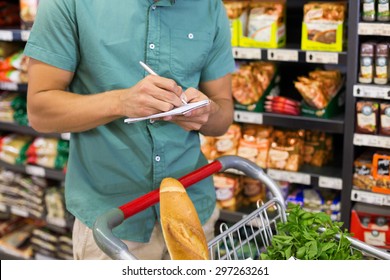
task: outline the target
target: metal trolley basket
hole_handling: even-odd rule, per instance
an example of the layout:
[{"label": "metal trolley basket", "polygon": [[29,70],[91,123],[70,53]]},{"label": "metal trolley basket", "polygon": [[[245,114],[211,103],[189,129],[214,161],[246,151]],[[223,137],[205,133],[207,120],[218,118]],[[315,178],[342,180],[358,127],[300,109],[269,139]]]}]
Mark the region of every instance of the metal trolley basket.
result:
[{"label": "metal trolley basket", "polygon": [[[242,172],[247,176],[263,182],[273,195],[273,198],[263,205],[258,205],[257,209],[229,228],[226,224],[221,224],[221,233],[208,243],[211,259],[215,260],[240,260],[259,257],[260,253],[265,250],[271,245],[273,235],[277,233],[276,227],[277,223],[286,221],[286,209],[284,200],[281,192],[277,184],[258,166],[252,162],[243,158],[236,156],[223,156],[209,164],[202,167],[178,179],[182,184],[186,188],[199,181],[215,173],[225,171],[229,169],[234,169]],[[137,258],[130,253],[126,245],[118,238],[113,234],[112,230],[126,219],[159,202],[159,189],[157,189],[120,207],[109,211],[98,217],[93,228],[93,233],[95,241],[101,250],[113,259],[126,260],[124,259],[136,260]],[[390,259],[390,253],[353,238],[347,237],[351,242],[352,248],[362,251],[362,253],[380,259]]]}]

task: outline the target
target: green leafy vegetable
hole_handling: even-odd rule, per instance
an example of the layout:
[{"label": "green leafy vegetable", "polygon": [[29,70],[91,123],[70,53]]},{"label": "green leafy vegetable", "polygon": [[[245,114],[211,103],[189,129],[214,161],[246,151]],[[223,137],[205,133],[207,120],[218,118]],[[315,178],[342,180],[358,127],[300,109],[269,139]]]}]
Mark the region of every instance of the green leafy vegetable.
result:
[{"label": "green leafy vegetable", "polygon": [[[289,203],[287,207],[287,221],[278,223],[277,228],[278,233],[273,236],[272,243],[267,249],[267,251],[261,254],[261,259],[266,260],[277,260],[288,259],[292,256],[302,260],[353,260],[362,259],[362,255],[360,251],[353,250],[350,241],[345,237],[350,235],[346,230],[341,230],[342,222],[333,222],[327,214],[321,212],[317,213],[312,213],[304,210],[298,205]],[[337,241],[335,237],[338,233],[341,238]],[[321,227],[325,231],[319,231]]]}]

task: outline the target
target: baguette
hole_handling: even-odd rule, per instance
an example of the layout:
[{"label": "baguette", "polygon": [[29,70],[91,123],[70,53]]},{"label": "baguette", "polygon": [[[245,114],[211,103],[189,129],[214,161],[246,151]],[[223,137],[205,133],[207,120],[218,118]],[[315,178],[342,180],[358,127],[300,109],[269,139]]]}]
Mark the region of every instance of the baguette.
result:
[{"label": "baguette", "polygon": [[206,238],[202,226],[195,208],[184,187],[179,181],[173,178],[164,178],[160,185],[160,212],[162,231],[168,250],[172,260],[209,260],[209,253]]}]

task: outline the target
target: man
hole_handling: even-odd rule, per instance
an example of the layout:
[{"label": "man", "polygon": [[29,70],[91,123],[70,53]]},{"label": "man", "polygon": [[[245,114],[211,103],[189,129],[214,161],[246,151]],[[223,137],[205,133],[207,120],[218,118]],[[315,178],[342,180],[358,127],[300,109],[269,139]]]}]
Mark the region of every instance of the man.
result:
[{"label": "man", "polygon": [[[89,0],[41,0],[36,20],[24,53],[30,57],[28,96],[28,116],[32,127],[41,132],[71,132],[70,152],[65,185],[65,197],[68,210],[76,217],[73,233],[75,259],[102,259],[107,258],[95,244],[90,230],[97,216],[111,209],[122,205],[158,187],[165,176],[178,178],[208,163],[200,151],[198,133],[214,136],[223,134],[231,123],[233,112],[230,72],[235,68],[230,45],[230,29],[223,5],[221,0],[138,0],[134,1],[122,0],[103,1]],[[166,258],[166,251],[158,220],[160,210],[156,205],[128,219],[113,231],[115,235],[125,241],[132,253],[140,259],[157,259]],[[218,213],[215,207],[215,193],[211,177],[189,187],[188,192],[195,206],[207,236],[211,239]],[[183,116],[167,117],[163,120],[145,121],[129,124],[123,123],[126,117],[141,117],[169,110],[182,105],[182,94],[189,103],[210,98],[211,104]],[[160,76],[148,75],[139,64],[142,60]]]}]

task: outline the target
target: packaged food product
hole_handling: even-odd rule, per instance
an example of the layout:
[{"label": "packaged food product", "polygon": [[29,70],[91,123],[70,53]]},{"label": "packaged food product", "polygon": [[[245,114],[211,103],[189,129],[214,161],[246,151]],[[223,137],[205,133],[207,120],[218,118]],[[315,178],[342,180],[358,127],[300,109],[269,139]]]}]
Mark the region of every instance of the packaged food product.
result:
[{"label": "packaged food product", "polygon": [[382,135],[390,136],[390,103],[386,102],[381,102],[380,105],[379,119],[380,123],[379,133]]},{"label": "packaged food product", "polygon": [[237,155],[237,150],[239,141],[241,137],[241,129],[240,125],[236,124],[231,124],[233,125],[230,125],[227,132],[223,135],[215,138],[215,142],[214,143],[216,151],[216,157],[219,157],[223,155]]},{"label": "packaged food product", "polygon": [[357,133],[376,134],[378,129],[378,116],[379,104],[375,101],[357,101],[356,104],[356,115],[357,113],[356,122],[356,126],[355,130]]},{"label": "packaged food product", "polygon": [[388,82],[388,67],[389,61],[388,59],[389,47],[387,43],[380,43],[376,44],[375,67],[374,84],[387,84]]},{"label": "packaged food product", "polygon": [[303,130],[293,131],[289,131],[275,130],[273,134],[273,138],[271,146],[269,150],[267,167],[270,168],[280,169],[292,171],[298,171],[303,162],[304,139],[305,131]]},{"label": "packaged food product", "polygon": [[363,0],[362,3],[362,20],[367,22],[371,22],[375,21],[376,14],[375,9],[375,0]]},{"label": "packaged food product", "polygon": [[32,137],[27,135],[10,134],[1,138],[0,145],[0,159],[10,164],[24,164],[26,160],[26,151],[28,147],[32,140]]},{"label": "packaged food product", "polygon": [[362,43],[360,49],[360,67],[359,82],[362,83],[372,83],[374,74],[374,55],[375,43],[368,42],[366,43]]},{"label": "packaged food product", "polygon": [[389,0],[377,0],[377,21],[382,22],[386,22],[390,21],[390,15],[389,4]]},{"label": "packaged food product", "polygon": [[310,2],[304,5],[304,16],[302,28],[302,49],[307,50],[341,51],[342,51],[344,43],[344,24],[346,12],[346,2]]},{"label": "packaged food product", "polygon": [[200,138],[201,150],[204,155],[209,161],[214,159],[216,158],[216,154],[217,152],[215,146],[215,137],[205,136],[201,134],[200,133]]},{"label": "packaged food product", "polygon": [[294,82],[295,87],[302,96],[305,102],[310,106],[317,109],[324,109],[329,103],[336,95],[342,87],[343,81],[341,73],[339,70],[315,70],[308,73],[308,77],[303,76],[299,76],[297,81]]},{"label": "packaged food product", "polygon": [[249,105],[258,102],[261,97],[268,87],[275,73],[276,69],[275,64],[268,62],[250,62],[252,63],[239,64],[236,71],[232,76],[232,90],[234,99],[239,103],[245,105]]},{"label": "packaged food product", "polygon": [[[283,36],[285,32],[284,19],[285,21],[285,5],[284,1],[251,1],[248,22],[247,32],[247,36],[259,42],[268,42],[272,41],[272,37]],[[274,34],[275,30],[274,31],[272,27],[275,23],[278,27],[278,35]]]},{"label": "packaged food product", "polygon": [[218,174],[214,174],[213,177],[215,190],[216,192],[217,204],[220,208],[227,209],[235,211],[241,205],[242,201],[242,197],[240,194],[242,189],[239,183],[239,177],[235,175],[220,173]]},{"label": "packaged food product", "polygon": [[327,151],[325,145],[326,136],[324,132],[314,131],[306,131],[305,135],[304,150],[304,163],[320,167],[324,165],[327,161],[327,154],[326,156]]},{"label": "packaged food product", "polygon": [[386,150],[381,150],[383,151],[376,151],[373,156],[372,163],[372,174],[374,178],[376,180],[380,178],[383,179],[390,179],[390,152]]}]

